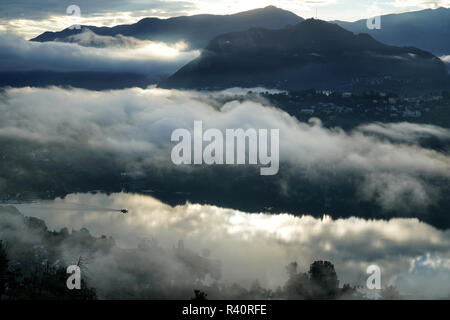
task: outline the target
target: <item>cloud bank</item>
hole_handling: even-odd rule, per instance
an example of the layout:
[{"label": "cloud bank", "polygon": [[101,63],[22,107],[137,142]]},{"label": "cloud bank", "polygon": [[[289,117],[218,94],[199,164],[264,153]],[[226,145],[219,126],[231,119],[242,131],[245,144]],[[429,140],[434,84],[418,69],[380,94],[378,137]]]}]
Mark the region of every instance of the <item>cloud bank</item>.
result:
[{"label": "cloud bank", "polygon": [[[18,206],[25,215],[43,218],[52,229],[67,227],[76,230],[86,227],[96,236],[103,234],[112,235],[119,246],[133,248],[143,238],[155,238],[162,247],[171,247],[181,239],[187,247],[197,252],[207,252],[210,259],[220,260],[222,281],[239,283],[248,288],[256,278],[264,286],[274,289],[288,280],[284,266],[293,261],[298,261],[300,270],[307,270],[310,263],[316,260],[329,260],[333,262],[342,284],[347,283],[364,286],[367,278],[366,269],[369,265],[376,264],[382,269],[382,286],[396,285],[402,293],[417,298],[448,297],[449,293],[447,280],[450,274],[450,232],[437,230],[415,219],[394,219],[390,221],[377,221],[355,218],[334,220],[327,216],[316,218],[309,216],[296,217],[289,214],[276,215],[256,214],[210,206],[192,204],[170,207],[151,197],[123,194],[103,195],[72,194],[65,199],[58,199],[54,202]],[[127,208],[131,211],[127,217],[113,212],[96,212],[95,208]],[[78,210],[72,206],[77,203],[81,204]]]},{"label": "cloud bank", "polygon": [[84,28],[81,33],[72,35],[62,39],[55,40],[55,42],[65,42],[74,43],[86,47],[109,48],[136,49],[140,49],[144,48],[151,49],[157,54],[168,57],[173,56],[189,48],[187,43],[181,41],[172,45],[167,45],[164,43],[147,40],[142,40],[132,37],[123,36],[119,34],[115,36],[107,36],[97,35],[88,28]]},{"label": "cloud bank", "polygon": [[0,71],[56,71],[67,72],[74,71],[97,72],[127,72],[150,75],[169,75],[198,55],[197,51],[182,52],[183,47],[179,44],[172,46],[157,42],[147,41],[139,41],[131,38],[121,37],[93,37],[88,31],[71,40],[82,44],[95,43],[101,48],[81,46],[75,43],[59,43],[55,42],[43,43],[29,42],[16,35],[7,33],[0,34]]},{"label": "cloud bank", "polygon": [[[350,132],[346,132],[338,128],[328,129],[323,127],[317,119],[304,124],[284,112],[266,105],[264,101],[234,101],[223,103],[221,98],[228,93],[205,93],[159,89],[155,88],[96,92],[75,89],[69,90],[58,88],[40,89],[23,88],[6,90],[0,99],[0,137],[7,139],[17,139],[44,145],[37,145],[28,152],[40,153],[43,147],[58,167],[69,161],[67,152],[73,152],[72,157],[81,161],[71,164],[73,170],[86,161],[93,161],[89,157],[94,154],[105,155],[105,163],[110,163],[113,177],[122,172],[138,172],[144,176],[154,176],[156,169],[188,180],[187,172],[202,175],[205,170],[214,170],[214,167],[174,166],[170,161],[172,144],[170,140],[171,133],[178,128],[192,129],[195,120],[203,121],[205,128],[216,128],[224,132],[228,128],[280,129],[280,171],[275,192],[290,198],[298,197],[295,191],[300,181],[319,185],[350,181],[356,188],[357,197],[362,200],[375,202],[384,209],[406,213],[423,212],[443,198],[450,175],[450,160],[447,152],[428,149],[420,145],[420,139],[427,136],[446,141],[450,138],[450,131],[443,128],[410,124],[374,124],[362,126]],[[28,171],[27,166],[19,170]]]}]

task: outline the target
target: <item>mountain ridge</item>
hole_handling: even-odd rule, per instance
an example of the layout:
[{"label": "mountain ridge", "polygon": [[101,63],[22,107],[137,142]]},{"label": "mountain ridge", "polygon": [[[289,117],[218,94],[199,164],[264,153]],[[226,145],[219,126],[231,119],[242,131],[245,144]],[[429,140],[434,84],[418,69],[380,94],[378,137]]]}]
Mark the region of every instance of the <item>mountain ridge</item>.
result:
[{"label": "mountain ridge", "polygon": [[246,30],[253,27],[264,27],[270,29],[277,29],[303,21],[304,19],[291,12],[273,6],[269,6],[264,8],[251,10],[229,15],[220,15],[204,14],[189,16],[172,17],[167,19],[151,18],[145,18],[133,24],[120,25],[112,27],[83,26],[79,29],[70,29],[68,28],[58,32],[46,32],[30,40],[39,42],[56,41],[80,33],[86,28],[99,35],[113,36],[117,35],[130,36],[140,39],[175,43],[179,41],[187,41],[191,45],[191,49],[197,49],[202,48],[213,38],[221,34],[234,31]]},{"label": "mountain ridge", "polygon": [[294,26],[278,30],[255,28],[246,31],[229,33],[216,37],[204,49],[200,57],[190,62],[161,84],[162,87],[175,88],[221,88],[237,86],[249,87],[256,86],[274,87],[284,89],[331,88],[352,82],[354,78],[372,78],[389,77],[397,79],[419,78],[424,79],[438,78],[445,75],[445,67],[442,61],[428,52],[412,47],[396,47],[383,44],[367,34],[355,34],[335,24],[315,19],[308,19]]},{"label": "mountain ridge", "polygon": [[450,54],[450,8],[445,8],[441,7],[436,9],[430,9],[401,13],[381,15],[381,29],[377,29],[371,30],[367,28],[367,19],[361,19],[353,22],[349,22],[336,20],[331,22],[336,23],[346,29],[355,33],[368,33],[376,39],[385,43],[393,45],[412,46],[420,48],[431,52],[437,55],[446,55]]}]

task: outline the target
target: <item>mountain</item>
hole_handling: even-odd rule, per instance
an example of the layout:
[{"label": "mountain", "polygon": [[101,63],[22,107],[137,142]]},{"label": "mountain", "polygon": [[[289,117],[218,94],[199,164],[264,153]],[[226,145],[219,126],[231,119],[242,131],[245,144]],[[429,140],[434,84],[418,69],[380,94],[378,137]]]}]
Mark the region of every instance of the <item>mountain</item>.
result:
[{"label": "mountain", "polygon": [[109,28],[110,27],[82,26],[79,30],[75,29],[68,29],[58,32],[46,32],[31,40],[34,41],[42,42],[51,41],[58,41],[82,32],[86,28],[98,35],[109,36],[121,35],[126,36],[131,36],[140,39],[169,42],[187,41],[193,49],[204,48],[210,40],[221,34],[229,32],[245,30],[254,27],[259,27],[271,29],[277,29],[285,27],[287,25],[294,25],[304,20],[293,13],[271,6],[266,7],[230,15],[211,15],[207,14],[177,17],[167,19],[151,18],[145,18],[134,24],[128,25],[121,25]]},{"label": "mountain", "polygon": [[444,8],[440,8],[397,14],[381,15],[381,29],[368,30],[367,25],[367,20],[363,19],[355,22],[336,21],[336,23],[346,29],[356,33],[368,33],[376,39],[382,42],[393,45],[402,46],[414,46],[429,51],[438,56],[450,54],[450,9]]},{"label": "mountain", "polygon": [[230,33],[220,36],[211,41],[199,57],[185,66],[160,85],[164,87],[177,88],[221,88],[238,86],[245,87],[263,86],[273,88],[289,89],[320,88],[328,89],[335,88],[349,88],[356,83],[360,84],[386,81],[402,85],[412,81],[424,85],[430,81],[441,80],[446,76],[445,64],[438,58],[429,53],[413,47],[396,47],[383,44],[366,34],[356,35],[335,24],[313,19],[309,19],[294,26],[278,30],[271,30],[256,28],[247,31]]}]

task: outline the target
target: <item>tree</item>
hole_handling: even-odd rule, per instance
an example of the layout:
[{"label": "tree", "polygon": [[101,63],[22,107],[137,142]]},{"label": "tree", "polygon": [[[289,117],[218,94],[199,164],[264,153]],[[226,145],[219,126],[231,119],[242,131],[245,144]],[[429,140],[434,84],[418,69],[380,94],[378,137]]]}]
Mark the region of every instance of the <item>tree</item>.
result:
[{"label": "tree", "polygon": [[334,266],[331,262],[327,261],[316,261],[310,265],[309,275],[310,279],[313,286],[314,293],[312,298],[317,299],[333,299],[337,296],[339,289],[339,282]]},{"label": "tree", "polygon": [[7,256],[6,247],[6,246],[2,240],[0,240],[0,299],[5,294],[7,282],[8,274],[8,269],[9,261]]}]

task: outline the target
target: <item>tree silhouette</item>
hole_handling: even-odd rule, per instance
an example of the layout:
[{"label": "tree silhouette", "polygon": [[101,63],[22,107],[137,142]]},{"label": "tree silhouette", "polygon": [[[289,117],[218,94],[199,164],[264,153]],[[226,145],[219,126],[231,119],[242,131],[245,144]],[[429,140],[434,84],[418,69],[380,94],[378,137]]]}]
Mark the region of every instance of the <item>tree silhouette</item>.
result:
[{"label": "tree silhouette", "polygon": [[204,292],[200,290],[194,290],[195,297],[190,300],[198,301],[202,301],[207,300],[207,294]]},{"label": "tree silhouette", "polygon": [[330,261],[316,261],[311,264],[309,272],[310,279],[313,285],[314,295],[314,299],[332,299],[336,297],[338,293],[339,289],[339,281],[333,265]]},{"label": "tree silhouette", "polygon": [[356,290],[347,285],[342,288],[339,288],[339,281],[333,264],[328,261],[316,261],[311,264],[308,273],[302,273],[297,271],[298,264],[295,262],[290,263],[286,268],[289,278],[283,289],[284,296],[289,299],[335,299],[342,298],[345,294],[345,298],[353,298]]},{"label": "tree silhouette", "polygon": [[0,298],[4,295],[6,288],[7,281],[8,275],[8,267],[9,261],[7,256],[6,247],[6,246],[1,239],[0,242]]}]

